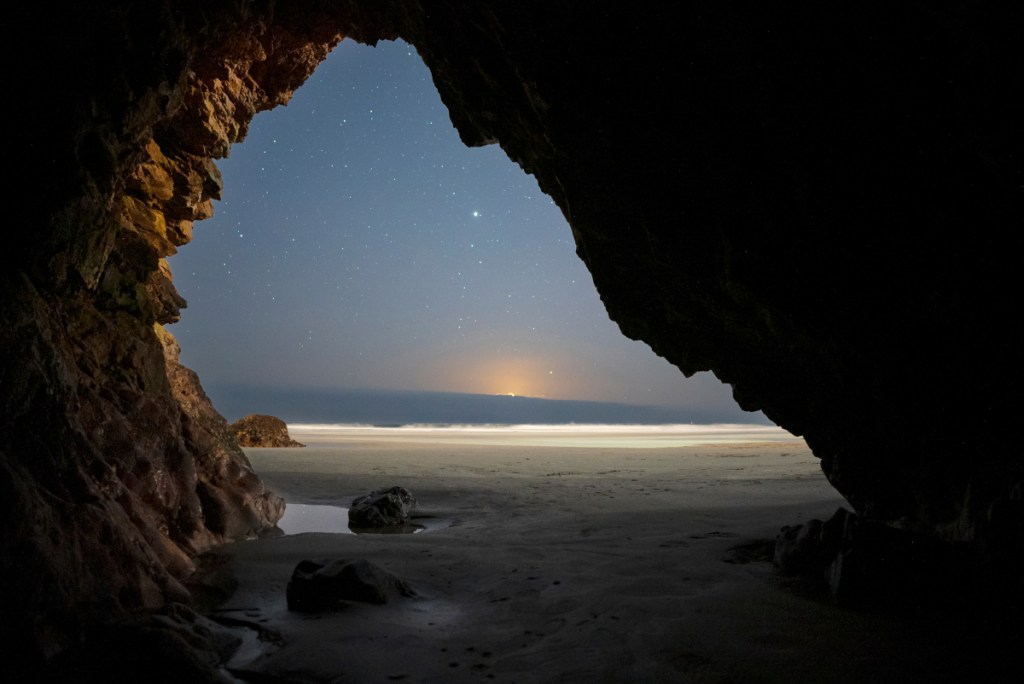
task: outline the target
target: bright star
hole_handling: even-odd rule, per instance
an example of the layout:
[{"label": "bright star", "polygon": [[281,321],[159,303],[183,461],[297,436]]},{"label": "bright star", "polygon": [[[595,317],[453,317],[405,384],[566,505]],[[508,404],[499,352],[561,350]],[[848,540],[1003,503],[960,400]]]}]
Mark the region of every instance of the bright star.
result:
[{"label": "bright star", "polygon": [[473,217],[480,217],[480,215],[481,215],[479,211],[473,211],[472,214]]}]

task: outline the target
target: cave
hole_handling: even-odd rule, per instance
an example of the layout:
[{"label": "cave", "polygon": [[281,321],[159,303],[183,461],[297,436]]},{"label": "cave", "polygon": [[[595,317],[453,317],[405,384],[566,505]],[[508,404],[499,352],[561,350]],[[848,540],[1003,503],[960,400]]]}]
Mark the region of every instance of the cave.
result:
[{"label": "cave", "polygon": [[1021,85],[1014,9],[924,3],[851,8],[698,3],[640,11],[603,1],[581,11],[567,4],[330,0],[197,2],[171,1],[57,9],[39,5],[13,11],[19,34],[11,43],[14,237],[3,251],[0,474],[3,639],[10,652],[36,665],[60,653],[102,618],[190,599],[185,583],[202,551],[273,528],[284,504],[264,488],[165,330],[181,308],[165,258],[190,239],[193,222],[209,217],[222,188],[216,165],[259,112],[284,103],[339,40],[403,39],[419,50],[466,145],[499,144],[561,208],[612,320],[689,375],[709,370],[732,387],[737,402],[807,440],[827,477],[861,520],[951,550],[966,560],[949,593],[988,590],[1012,604],[1020,594],[1024,472],[1011,408],[1021,336],[1012,319],[1020,257],[1021,156],[1015,145]]}]

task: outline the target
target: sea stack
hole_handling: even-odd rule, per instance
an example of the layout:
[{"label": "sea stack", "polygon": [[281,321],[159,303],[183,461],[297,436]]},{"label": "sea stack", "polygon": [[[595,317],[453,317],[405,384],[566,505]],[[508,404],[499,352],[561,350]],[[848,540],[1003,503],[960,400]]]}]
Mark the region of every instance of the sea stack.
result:
[{"label": "sea stack", "polygon": [[234,422],[230,426],[242,447],[304,447],[305,445],[291,439],[285,422],[279,418],[267,415],[251,414]]}]

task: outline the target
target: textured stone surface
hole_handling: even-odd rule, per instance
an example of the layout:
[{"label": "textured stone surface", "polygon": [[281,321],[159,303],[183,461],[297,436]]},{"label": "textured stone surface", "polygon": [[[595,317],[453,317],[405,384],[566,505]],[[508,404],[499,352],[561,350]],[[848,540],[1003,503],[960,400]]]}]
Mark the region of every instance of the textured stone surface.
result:
[{"label": "textured stone surface", "polygon": [[240,419],[231,424],[231,429],[242,447],[303,447],[304,445],[290,438],[286,423],[280,419],[273,416],[255,414],[251,414]]},{"label": "textured stone surface", "polygon": [[355,530],[367,530],[387,528],[401,528],[409,524],[411,511],[416,504],[415,499],[409,491],[399,486],[395,486],[387,489],[376,490],[354,499],[348,510],[349,527]]},{"label": "textured stone surface", "polygon": [[404,597],[412,597],[417,594],[408,584],[393,574],[363,559],[350,560],[303,560],[296,566],[286,588],[287,604],[290,611],[311,612],[336,609],[342,601],[353,601],[365,603],[382,604]]},{"label": "textured stone surface", "polygon": [[172,361],[174,345],[158,325],[175,321],[182,306],[163,259],[189,238],[195,221],[209,216],[222,185],[212,160],[245,134],[252,114],[285,102],[343,33],[369,42],[402,35],[422,53],[464,142],[498,142],[561,206],[609,313],[627,336],[643,340],[686,373],[709,369],[732,386],[737,400],[808,440],[828,477],[863,519],[883,520],[937,539],[964,541],[1002,567],[1020,567],[1024,471],[1015,428],[1021,333],[1011,323],[1019,289],[1022,156],[1015,150],[1022,87],[1015,8],[924,3],[845,6],[701,3],[635,11],[619,3],[509,3],[220,0],[202,3],[171,1],[49,8],[46,2],[11,10],[18,33],[5,43],[12,64],[9,157],[18,163],[9,186],[11,237],[0,255],[0,500],[6,527],[0,546],[4,640],[16,653],[43,656],[73,639],[91,617],[178,598],[195,550],[272,525],[280,506],[261,488],[189,373]]},{"label": "textured stone surface", "polygon": [[[222,183],[211,157],[242,135],[253,111],[282,103],[324,55],[337,33],[314,30],[296,42],[288,25],[272,26],[245,2],[196,10],[174,3],[144,8],[115,4],[24,17],[22,34],[7,46],[33,43],[40,58],[35,70],[18,70],[25,98],[35,102],[15,146],[32,161],[13,188],[29,211],[20,248],[2,250],[0,314],[0,497],[6,530],[0,542],[0,604],[4,644],[24,659],[43,658],[77,642],[88,625],[128,612],[190,598],[182,583],[194,569],[192,557],[213,545],[270,531],[283,511],[283,500],[265,491],[221,416],[214,410],[194,374],[179,364],[177,344],[161,325],[175,321],[184,302],[174,289],[165,258],[190,239],[193,222],[209,216]],[[274,64],[264,77],[253,64]]]}]

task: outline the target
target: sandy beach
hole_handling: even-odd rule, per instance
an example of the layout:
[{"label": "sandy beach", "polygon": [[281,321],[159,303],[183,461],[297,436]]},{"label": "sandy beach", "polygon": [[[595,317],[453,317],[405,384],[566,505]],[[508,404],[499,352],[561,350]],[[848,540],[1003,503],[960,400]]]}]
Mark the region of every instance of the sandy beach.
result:
[{"label": "sandy beach", "polygon": [[[253,681],[340,682],[907,682],[959,677],[970,664],[941,654],[962,636],[938,629],[928,617],[844,609],[777,573],[766,550],[781,526],[830,515],[844,502],[826,482],[805,443],[781,432],[721,431],[706,435],[635,431],[361,429],[334,431],[292,426],[292,436],[309,446],[304,449],[248,449],[247,456],[269,487],[286,498],[293,533],[304,524],[294,516],[304,506],[347,506],[355,496],[399,484],[417,497],[416,522],[425,528],[417,534],[350,534],[340,513],[337,532],[304,532],[236,544],[225,548],[239,587],[216,614],[260,625],[273,640],[248,645],[231,664],[238,677]],[[365,558],[406,580],[419,595],[380,606],[352,602],[332,612],[306,614],[287,611],[284,587],[299,560]]]}]

